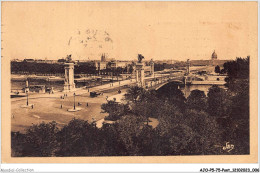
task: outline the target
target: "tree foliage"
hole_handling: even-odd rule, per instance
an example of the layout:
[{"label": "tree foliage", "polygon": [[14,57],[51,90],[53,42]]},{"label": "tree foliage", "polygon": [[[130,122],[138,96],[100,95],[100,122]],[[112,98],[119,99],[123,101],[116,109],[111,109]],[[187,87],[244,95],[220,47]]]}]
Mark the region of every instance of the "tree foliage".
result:
[{"label": "tree foliage", "polygon": [[128,101],[136,103],[137,102],[141,100],[142,98],[142,97],[146,91],[144,91],[146,90],[142,88],[137,86],[132,86],[134,87],[130,87],[125,95],[125,99]]},{"label": "tree foliage", "polygon": [[222,117],[228,116],[229,114],[230,109],[229,109],[231,102],[230,103],[230,98],[229,93],[225,91],[225,90],[221,88],[216,85],[214,85],[209,89],[208,94],[208,105],[207,110],[208,112],[211,116]]},{"label": "tree foliage", "polygon": [[108,102],[101,105],[101,109],[105,112],[109,114],[105,119],[108,120],[116,120],[120,119],[121,116],[125,115],[129,112],[129,108],[128,105],[127,105],[120,103],[119,103],[115,101],[108,101]]},{"label": "tree foliage", "polygon": [[99,134],[99,130],[97,128],[94,123],[89,123],[86,121],[78,119],[73,119],[73,120],[69,122],[69,124],[63,127],[58,133],[59,149],[56,153],[59,156],[74,156],[95,155],[99,155],[100,150],[99,149],[99,145],[101,141]]},{"label": "tree foliage", "polygon": [[215,73],[220,73],[221,71],[219,66],[217,65],[215,68]]},{"label": "tree foliage", "polygon": [[[24,135],[19,135],[17,136],[22,144],[22,150],[20,150],[20,155],[23,156],[35,157],[36,156],[45,157],[54,156],[58,146],[57,138],[57,134],[58,130],[57,125],[55,122],[45,123],[44,122],[38,125],[33,125],[27,129],[26,134]],[[20,138],[23,137],[22,139]]]},{"label": "tree foliage", "polygon": [[200,111],[201,110],[205,111],[207,108],[207,98],[204,92],[199,90],[195,90],[191,91],[191,92],[189,96],[188,96],[186,104],[189,109],[195,109]]}]

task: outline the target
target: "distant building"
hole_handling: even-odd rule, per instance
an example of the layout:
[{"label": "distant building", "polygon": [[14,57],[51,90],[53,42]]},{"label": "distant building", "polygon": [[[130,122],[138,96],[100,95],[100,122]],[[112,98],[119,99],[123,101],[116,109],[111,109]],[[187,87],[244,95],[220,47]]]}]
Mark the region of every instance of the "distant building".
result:
[{"label": "distant building", "polygon": [[96,70],[105,70],[107,67],[107,62],[103,62],[95,61],[95,64]]},{"label": "distant building", "polygon": [[62,58],[63,59],[58,59],[58,62],[61,63],[65,63],[66,61],[66,59]]},{"label": "distant building", "polygon": [[103,70],[107,69],[106,55],[104,54],[102,54],[101,57],[101,61],[97,60],[99,61],[95,61],[95,64],[96,70]]},{"label": "distant building", "polygon": [[37,63],[41,63],[45,61],[41,59],[40,59],[35,59],[36,64]]},{"label": "distant building", "polygon": [[217,64],[217,54],[215,53],[215,49],[213,53],[212,52],[211,60],[211,62],[212,60],[211,65],[216,66]]},{"label": "distant building", "polygon": [[33,59],[24,59],[24,62],[35,62],[35,60]]},{"label": "distant building", "polygon": [[101,57],[101,62],[106,62],[106,58],[105,54],[102,54]]},{"label": "distant building", "polygon": [[108,68],[114,69],[118,67],[117,65],[117,61],[113,60],[108,63]]},{"label": "distant building", "polygon": [[216,55],[215,49],[211,56],[211,59],[209,60],[191,60],[191,66],[213,66],[211,65],[215,66],[217,65],[222,66],[225,62],[230,61],[232,60],[218,60],[217,53]]},{"label": "distant building", "polygon": [[12,59],[11,62],[22,62],[23,60],[16,59]]},{"label": "distant building", "polygon": [[128,66],[129,64],[133,64],[132,63],[131,61],[120,61],[112,60],[106,63],[108,64],[107,67],[108,68],[118,68],[119,67],[124,68]]},{"label": "distant building", "polygon": [[217,60],[217,54],[215,53],[215,49],[214,52],[212,54],[211,59],[213,60]]},{"label": "distant building", "polygon": [[58,62],[57,60],[44,60],[45,63],[54,64]]},{"label": "distant building", "polygon": [[127,67],[128,64],[131,64],[131,62],[127,61],[116,61],[116,67],[121,67],[123,68]]}]

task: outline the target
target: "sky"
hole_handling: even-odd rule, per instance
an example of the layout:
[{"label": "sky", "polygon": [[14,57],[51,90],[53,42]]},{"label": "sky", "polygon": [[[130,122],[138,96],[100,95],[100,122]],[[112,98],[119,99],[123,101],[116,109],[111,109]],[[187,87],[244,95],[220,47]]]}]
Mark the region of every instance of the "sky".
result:
[{"label": "sky", "polygon": [[12,59],[22,59],[26,58],[45,59],[56,59],[63,58],[70,54],[73,60],[100,59],[102,53],[106,54],[108,58],[114,58],[120,60],[136,60],[138,54],[142,54],[146,60],[151,59],[177,60],[196,59],[206,60],[211,58],[211,55],[215,49],[219,59],[234,59],[237,57],[245,57],[249,55],[254,55],[257,50],[257,2],[2,2],[2,56]]}]

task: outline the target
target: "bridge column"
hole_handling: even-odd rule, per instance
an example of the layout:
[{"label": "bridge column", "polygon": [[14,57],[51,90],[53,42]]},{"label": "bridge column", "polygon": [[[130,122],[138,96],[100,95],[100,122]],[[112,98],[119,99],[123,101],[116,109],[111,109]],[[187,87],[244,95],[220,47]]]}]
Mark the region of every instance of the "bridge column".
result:
[{"label": "bridge column", "polygon": [[65,74],[64,90],[65,91],[70,91],[74,89],[75,89],[74,76],[74,63],[66,63],[64,64]]},{"label": "bridge column", "polygon": [[186,85],[187,80],[187,76],[184,76],[183,79],[184,85]]},{"label": "bridge column", "polygon": [[150,64],[151,70],[150,71],[151,77],[155,78],[153,77],[155,77],[154,72],[154,63],[152,59],[151,58]]},{"label": "bridge column", "polygon": [[188,58],[186,65],[186,73],[189,74],[190,72],[190,60]]},{"label": "bridge column", "polygon": [[140,62],[136,63],[136,77],[137,85],[140,87],[145,87],[145,83],[144,78],[145,78],[144,71],[144,64],[142,63],[138,63]]}]

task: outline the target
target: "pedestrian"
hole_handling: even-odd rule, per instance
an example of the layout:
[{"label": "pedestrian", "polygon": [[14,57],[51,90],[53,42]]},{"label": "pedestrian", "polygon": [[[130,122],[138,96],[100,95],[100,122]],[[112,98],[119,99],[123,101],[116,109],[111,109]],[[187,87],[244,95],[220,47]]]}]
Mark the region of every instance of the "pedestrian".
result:
[{"label": "pedestrian", "polygon": [[60,107],[62,110],[63,105],[62,107],[62,103]]},{"label": "pedestrian", "polygon": [[86,105],[88,108],[88,101]]},{"label": "pedestrian", "polygon": [[31,105],[32,109],[34,108],[33,104]]}]

